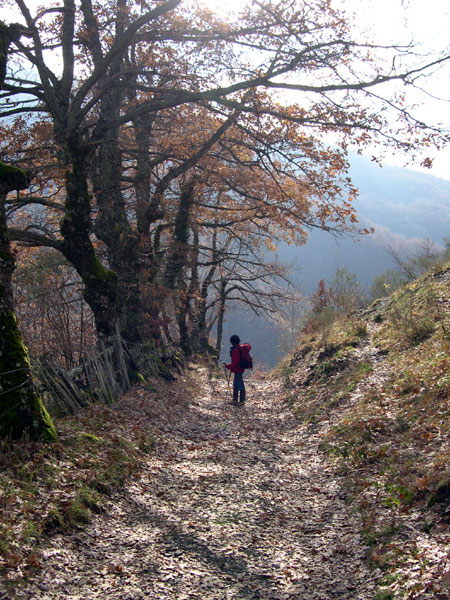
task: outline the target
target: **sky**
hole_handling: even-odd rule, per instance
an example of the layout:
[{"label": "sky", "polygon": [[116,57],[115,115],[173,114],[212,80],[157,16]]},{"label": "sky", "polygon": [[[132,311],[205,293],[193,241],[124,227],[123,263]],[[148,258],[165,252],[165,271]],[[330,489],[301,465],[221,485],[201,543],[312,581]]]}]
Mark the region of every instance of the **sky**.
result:
[{"label": "sky", "polygon": [[[446,0],[333,0],[332,5],[354,14],[357,27],[365,38],[369,38],[378,43],[409,42],[413,39],[419,44],[420,52],[424,54],[431,51],[450,47],[450,3]],[[443,126],[450,131],[450,60],[448,65],[434,74],[432,78],[427,79],[425,92],[415,93],[411,96],[418,105],[415,114],[425,122]],[[450,144],[446,149],[439,151],[428,151],[423,155],[433,157],[433,169],[426,169],[419,166],[420,160],[415,164],[407,164],[407,167],[442,178],[450,180]],[[202,0],[210,9],[219,12],[237,13],[247,0]],[[408,162],[408,158],[400,154],[386,154],[386,163],[402,167]]]},{"label": "sky", "polygon": [[[419,44],[419,49],[424,55],[428,52],[450,48],[449,36],[450,26],[450,3],[446,0],[340,0],[340,4],[347,10],[355,10],[357,19],[363,27],[368,29],[376,42],[391,43],[398,40],[407,42],[413,39]],[[439,70],[425,82],[424,93],[417,94],[416,101],[420,104],[416,109],[416,114],[421,116],[425,122],[441,125],[450,130],[450,63],[444,68]],[[413,168],[450,180],[450,145],[440,152],[426,152],[434,158],[433,169],[421,169],[416,164]],[[402,165],[406,162],[404,157],[391,155],[387,160],[392,164]]]}]

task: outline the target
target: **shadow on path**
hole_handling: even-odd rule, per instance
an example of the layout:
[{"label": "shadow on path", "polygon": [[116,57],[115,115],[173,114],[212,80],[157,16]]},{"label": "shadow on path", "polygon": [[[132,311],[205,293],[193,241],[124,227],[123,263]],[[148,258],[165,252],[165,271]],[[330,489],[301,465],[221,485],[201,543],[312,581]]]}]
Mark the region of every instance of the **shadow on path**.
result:
[{"label": "shadow on path", "polygon": [[279,397],[277,385],[271,382],[256,382],[250,390],[248,406],[235,408],[226,404],[226,384],[220,381],[208,383],[204,374],[199,374],[198,395],[177,423],[166,422],[159,424],[160,441],[154,454],[146,459],[141,478],[130,483],[124,493],[117,496],[110,512],[86,530],[78,533],[67,547],[54,547],[55,563],[44,571],[41,582],[27,598],[35,600],[75,599],[130,600],[308,600],[373,600],[375,585],[364,561],[365,548],[358,536],[359,523],[342,501],[338,480],[318,451],[318,441],[297,423]]}]

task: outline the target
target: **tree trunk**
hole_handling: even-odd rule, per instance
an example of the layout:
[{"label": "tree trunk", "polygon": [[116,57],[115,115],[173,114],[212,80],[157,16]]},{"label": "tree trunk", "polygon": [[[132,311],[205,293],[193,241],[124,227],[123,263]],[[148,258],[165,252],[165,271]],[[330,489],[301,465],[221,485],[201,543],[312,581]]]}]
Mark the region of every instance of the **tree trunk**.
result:
[{"label": "tree trunk", "polygon": [[204,355],[208,355],[215,354],[215,350],[209,343],[209,331],[207,325],[207,289],[205,285],[201,287],[195,298],[193,293],[192,298],[193,307],[191,311],[192,332],[191,333],[191,345],[194,351]]},{"label": "tree trunk", "polygon": [[192,332],[191,336],[192,340],[191,344],[194,350],[199,353],[205,355],[216,355],[216,350],[209,344],[209,337],[210,329],[207,325],[208,295],[211,284],[218,267],[218,260],[216,250],[216,230],[214,233],[211,251],[211,265],[201,284],[198,271],[199,259],[199,232],[195,228],[193,232],[192,265],[191,288],[192,307],[191,312]]},{"label": "tree trunk", "polygon": [[164,276],[164,284],[171,290],[176,288],[176,285],[184,267],[188,264],[188,245],[190,229],[189,225],[191,208],[193,203],[194,196],[195,182],[192,180],[184,185],[180,195],[177,213],[174,224],[173,240],[170,248]]},{"label": "tree trunk", "polygon": [[185,292],[184,297],[178,299],[179,304],[177,312],[177,320],[179,332],[179,345],[181,349],[185,356],[191,356],[193,351],[191,343],[191,336],[189,335],[188,320],[188,315],[190,300],[188,292]]},{"label": "tree trunk", "polygon": [[[95,226],[95,232],[98,238],[106,244],[110,266],[117,276],[117,308],[120,327],[124,339],[132,343],[142,342],[141,332],[143,319],[140,289],[140,269],[139,236],[132,228],[127,217],[125,202],[122,191],[122,159],[119,141],[119,126],[114,123],[114,117],[119,117],[122,100],[122,91],[114,88],[102,97],[99,123],[97,127],[97,134],[102,141],[94,158],[92,176],[98,209],[98,215]],[[121,70],[120,60],[111,64],[110,77],[117,76]]]},{"label": "tree trunk", "polygon": [[10,190],[28,188],[28,181],[25,171],[0,163],[0,438],[10,437],[19,438],[26,431],[32,438],[57,441],[57,434],[51,418],[43,405],[34,385],[27,350],[23,343],[14,312],[11,278],[15,265],[7,232],[5,209],[5,197]]},{"label": "tree trunk", "polygon": [[156,119],[156,115],[144,115],[133,120],[133,128],[136,147],[136,170],[133,184],[136,198],[136,221],[139,244],[139,270],[138,274],[141,297],[141,306],[144,316],[144,330],[146,334],[156,340],[161,338],[161,310],[159,298],[165,294],[158,286],[158,275],[161,269],[163,252],[160,247],[161,237],[163,229],[161,225],[155,226],[153,233],[150,228],[159,219],[163,217],[160,205],[160,194],[152,196],[150,191],[152,187],[150,159],[150,142],[153,124]]},{"label": "tree trunk", "polygon": [[[0,163],[0,438],[10,437],[19,439],[25,431],[33,438],[39,438],[49,441],[57,441],[56,429],[35,388],[26,347],[24,346],[13,309],[12,276],[15,266],[14,258],[10,250],[10,242],[7,231],[5,200],[8,193],[13,190],[25,189],[30,185],[25,171]],[[20,37],[19,31],[20,26],[6,26],[0,20],[0,90],[3,86],[7,61],[8,48],[11,41]]]},{"label": "tree trunk", "polygon": [[67,194],[64,217],[61,226],[61,233],[64,239],[62,248],[65,256],[73,265],[82,279],[85,286],[84,296],[86,301],[92,309],[98,334],[102,338],[108,338],[115,335],[117,318],[117,275],[103,266],[97,257],[93,246],[90,237],[92,227],[90,197],[88,192],[86,166],[87,159],[84,153],[75,141],[70,144],[71,165],[66,172],[66,190]]},{"label": "tree trunk", "polygon": [[127,220],[124,201],[121,190],[120,164],[120,153],[117,141],[113,139],[107,139],[99,149],[97,157],[97,166],[94,184],[99,213],[96,223],[95,230],[97,237],[103,241],[107,247],[110,266],[117,276],[117,311],[121,330],[125,339],[132,343],[138,343],[142,340],[140,332],[142,316],[139,273],[140,269],[138,237],[133,231]]},{"label": "tree trunk", "polygon": [[225,285],[226,285],[223,281],[222,283],[219,295],[218,315],[217,324],[217,333],[216,348],[217,356],[220,357],[220,353],[221,349],[223,333],[223,328],[225,312],[225,304],[226,300]]},{"label": "tree trunk", "polygon": [[191,299],[191,289],[187,289],[183,275],[183,269],[189,262],[189,250],[188,245],[190,229],[189,225],[190,215],[190,210],[192,205],[194,188],[194,184],[191,180],[187,185],[183,186],[180,196],[177,213],[174,224],[173,238],[170,245],[164,276],[164,286],[169,290],[177,290],[171,294],[174,303],[179,333],[179,346],[186,356],[192,355],[192,347],[190,341],[188,322],[188,316]]}]

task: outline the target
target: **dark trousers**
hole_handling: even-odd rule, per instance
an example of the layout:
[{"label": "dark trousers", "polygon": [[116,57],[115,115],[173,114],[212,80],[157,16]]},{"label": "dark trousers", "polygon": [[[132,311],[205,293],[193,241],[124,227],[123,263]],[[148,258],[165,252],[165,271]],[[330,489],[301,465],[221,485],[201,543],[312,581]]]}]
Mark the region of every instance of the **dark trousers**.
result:
[{"label": "dark trousers", "polygon": [[243,378],[243,373],[235,373],[233,383],[233,402],[238,404],[238,396],[241,403],[244,403],[246,394],[245,386]]}]

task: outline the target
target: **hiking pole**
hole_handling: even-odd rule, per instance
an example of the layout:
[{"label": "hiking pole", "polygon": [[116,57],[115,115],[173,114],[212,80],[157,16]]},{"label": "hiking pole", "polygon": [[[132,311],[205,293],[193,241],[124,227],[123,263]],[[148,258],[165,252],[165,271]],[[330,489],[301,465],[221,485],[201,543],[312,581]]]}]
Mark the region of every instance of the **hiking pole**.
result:
[{"label": "hiking pole", "polygon": [[[231,401],[231,389],[230,385],[231,375],[231,371],[228,371],[226,374],[228,390],[229,395]],[[224,370],[226,370],[225,363],[224,365]]]}]

